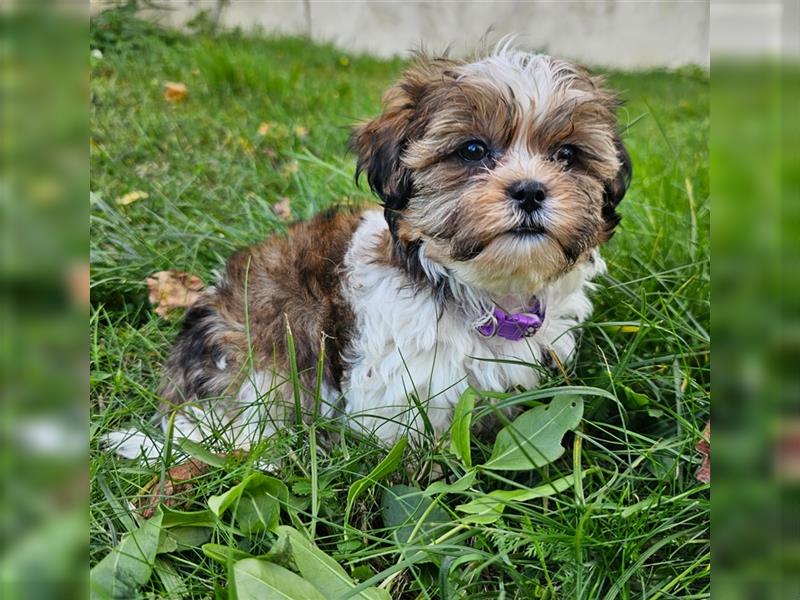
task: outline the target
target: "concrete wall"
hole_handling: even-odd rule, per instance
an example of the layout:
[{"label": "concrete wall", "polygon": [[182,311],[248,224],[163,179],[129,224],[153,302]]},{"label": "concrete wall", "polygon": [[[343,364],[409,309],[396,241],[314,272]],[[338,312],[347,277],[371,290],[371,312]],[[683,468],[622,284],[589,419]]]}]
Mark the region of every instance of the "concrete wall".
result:
[{"label": "concrete wall", "polygon": [[289,0],[232,0],[220,10],[217,0],[172,0],[160,3],[173,9],[159,13],[159,19],[179,27],[200,10],[219,11],[219,23],[225,27],[238,26],[248,30],[259,25],[269,32],[311,35],[312,39],[329,41],[349,50],[367,52],[382,56],[402,55],[422,42],[429,49],[441,49],[450,45],[456,55],[464,55],[475,48],[491,27],[490,39],[495,40],[506,34],[516,34],[520,45],[574,59],[586,64],[623,68],[673,67],[689,64],[708,66],[709,0],[634,1],[630,0],[546,1],[507,0],[495,2],[462,0],[409,2]]}]

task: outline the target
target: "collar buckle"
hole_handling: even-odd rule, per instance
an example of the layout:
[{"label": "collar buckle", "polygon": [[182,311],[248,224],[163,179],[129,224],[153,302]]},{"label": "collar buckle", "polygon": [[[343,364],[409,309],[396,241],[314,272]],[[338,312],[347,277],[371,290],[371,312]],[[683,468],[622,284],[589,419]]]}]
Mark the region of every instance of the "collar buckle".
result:
[{"label": "collar buckle", "polygon": [[497,336],[515,341],[534,336],[542,326],[545,315],[537,299],[528,311],[517,313],[507,313],[501,309],[495,308],[491,315],[485,323],[477,327],[478,332],[487,337],[493,337]]}]

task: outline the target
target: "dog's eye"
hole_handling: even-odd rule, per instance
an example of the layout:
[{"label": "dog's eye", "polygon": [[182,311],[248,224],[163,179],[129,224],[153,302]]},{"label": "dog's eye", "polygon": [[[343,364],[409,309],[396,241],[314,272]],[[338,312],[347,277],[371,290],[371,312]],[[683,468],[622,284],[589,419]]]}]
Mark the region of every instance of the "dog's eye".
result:
[{"label": "dog's eye", "polygon": [[482,160],[488,155],[488,149],[482,142],[474,140],[463,144],[457,151],[459,157],[468,162],[477,162]]},{"label": "dog's eye", "polygon": [[561,147],[554,153],[554,160],[564,163],[566,166],[570,166],[574,163],[578,153],[578,149],[573,145],[567,144]]}]

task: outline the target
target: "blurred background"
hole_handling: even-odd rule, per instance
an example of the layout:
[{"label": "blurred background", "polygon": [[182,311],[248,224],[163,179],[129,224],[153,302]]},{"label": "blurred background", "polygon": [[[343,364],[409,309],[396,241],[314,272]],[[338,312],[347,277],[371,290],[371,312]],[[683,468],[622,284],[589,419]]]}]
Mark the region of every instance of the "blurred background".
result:
[{"label": "blurred background", "polygon": [[[714,598],[800,598],[800,525],[797,502],[800,491],[800,323],[798,305],[798,240],[800,236],[800,118],[799,18],[798,2],[629,2],[388,3],[232,2],[141,2],[139,7],[154,19],[182,26],[204,13],[210,27],[239,26],[292,32],[383,55],[396,54],[424,39],[433,48],[455,41],[454,52],[464,52],[493,25],[497,34],[524,29],[524,43],[596,65],[673,67],[689,64],[707,65],[711,49],[713,237],[714,541]],[[82,575],[87,545],[86,502],[88,252],[88,14],[100,12],[106,3],[10,1],[2,4],[4,48],[0,77],[3,110],[0,203],[1,362],[2,534],[0,549],[0,595],[5,598],[63,598],[87,594]]]},{"label": "blurred background", "polygon": [[[227,0],[175,0],[168,2],[151,2],[141,13],[168,26],[184,27],[204,12],[216,27],[227,29],[237,27],[246,32],[261,30],[266,33],[305,36],[317,42],[329,42],[348,51],[384,57],[403,56],[421,44],[435,51],[450,47],[455,55],[473,52],[490,30],[492,40],[511,33],[524,45],[593,65],[624,69],[683,66],[689,64],[708,66],[709,5],[707,0],[644,2],[609,0],[581,2],[534,2],[521,0],[496,2],[462,0],[410,2],[397,2],[289,0],[276,2],[262,2]],[[97,13],[115,2],[109,0],[93,0],[91,9]]]}]

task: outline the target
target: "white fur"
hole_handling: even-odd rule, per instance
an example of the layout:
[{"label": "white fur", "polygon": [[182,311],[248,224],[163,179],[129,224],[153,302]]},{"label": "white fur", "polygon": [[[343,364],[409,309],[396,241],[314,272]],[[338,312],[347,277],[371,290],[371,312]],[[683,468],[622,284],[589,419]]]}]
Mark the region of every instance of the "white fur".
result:
[{"label": "white fur", "polygon": [[355,234],[345,260],[347,274],[345,284],[346,295],[356,315],[355,336],[347,359],[349,364],[343,384],[347,412],[353,426],[374,433],[387,445],[404,435],[418,436],[425,428],[424,419],[409,396],[413,393],[425,410],[435,433],[440,434],[449,427],[453,406],[468,385],[480,390],[504,390],[519,385],[530,389],[540,382],[537,370],[528,366],[486,361],[496,359],[514,359],[536,364],[551,348],[562,361],[568,360],[575,347],[573,327],[590,315],[591,307],[587,294],[591,277],[604,270],[605,265],[598,255],[539,292],[537,296],[545,307],[546,315],[542,328],[532,337],[518,341],[485,337],[474,329],[479,316],[469,310],[484,303],[477,301],[466,307],[448,306],[441,314],[431,292],[416,290],[401,270],[369,260],[388,226],[379,211],[369,211]]},{"label": "white fur", "polygon": [[500,43],[490,56],[460,67],[460,71],[466,76],[484,75],[487,85],[495,86],[501,94],[507,89],[512,89],[516,100],[523,112],[529,113],[532,104],[535,108],[535,114],[544,114],[552,107],[552,103],[563,103],[566,99],[582,97],[586,93],[569,85],[578,76],[573,65],[543,54],[534,54],[513,49],[510,43]]},{"label": "white fur", "polygon": [[163,444],[160,440],[155,440],[145,433],[136,429],[130,428],[129,429],[117,430],[105,434],[101,439],[103,446],[110,449],[123,458],[134,459],[141,457],[147,464],[154,464],[162,454]]},{"label": "white fur", "polygon": [[[286,426],[286,403],[293,403],[291,388],[284,376],[263,371],[254,371],[245,381],[234,398],[203,402],[198,406],[185,406],[176,413],[172,427],[172,436],[176,444],[173,451],[180,453],[179,446],[181,438],[203,443],[215,451],[225,451],[231,448],[247,450],[260,441],[268,438]],[[103,444],[123,457],[132,459],[141,457],[147,463],[154,463],[163,455],[164,443],[163,439],[155,439],[143,432],[132,428],[110,432],[103,437]],[[320,392],[321,400],[320,415],[327,418],[334,417],[341,393],[332,386],[323,381]],[[169,430],[169,416],[163,416],[161,420],[162,431],[166,434]],[[270,464],[261,468],[267,471],[274,470],[275,465]]]},{"label": "white fur", "polygon": [[[286,380],[265,372],[256,370],[242,385],[236,397],[229,401],[202,402],[200,406],[186,406],[176,413],[172,427],[172,435],[175,442],[184,439],[204,443],[213,449],[222,451],[227,448],[249,449],[255,443],[270,436],[282,427],[283,412],[280,408],[280,386]],[[154,462],[162,455],[164,443],[134,429],[110,432],[104,436],[103,441],[106,446],[114,449],[117,454],[127,458],[143,457],[147,462]],[[162,416],[161,426],[165,434],[169,431],[169,416]]]}]

